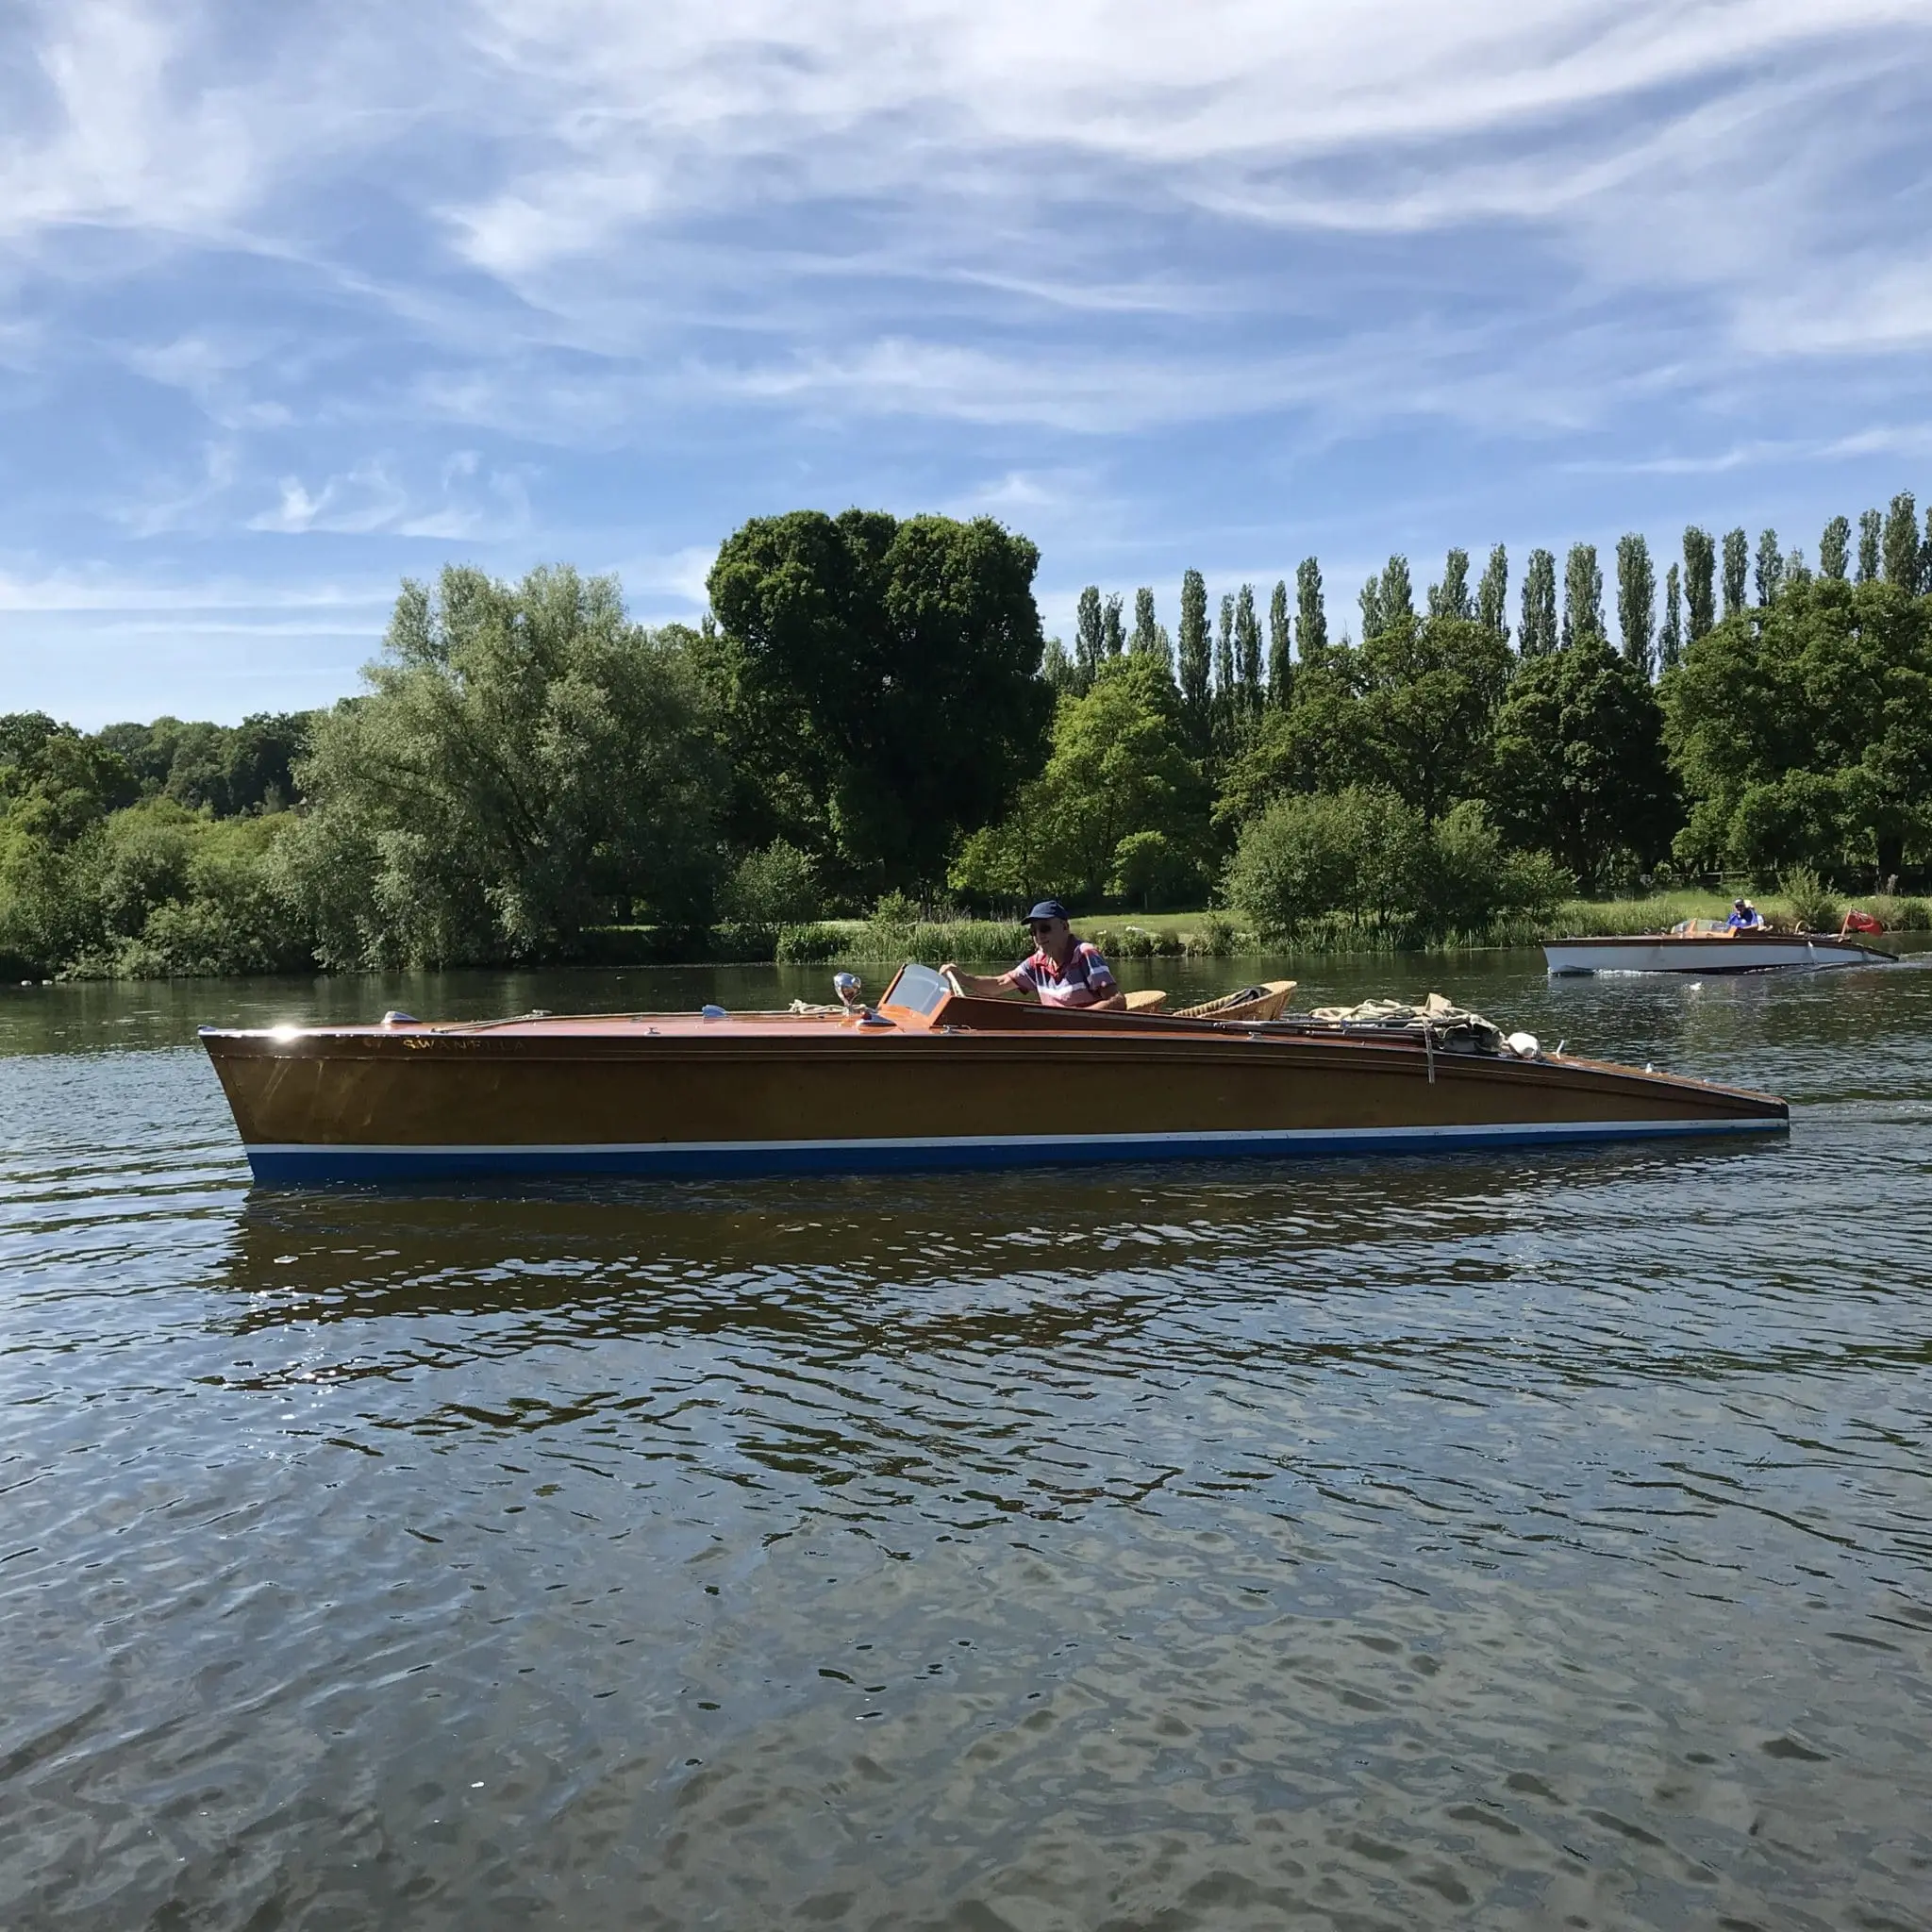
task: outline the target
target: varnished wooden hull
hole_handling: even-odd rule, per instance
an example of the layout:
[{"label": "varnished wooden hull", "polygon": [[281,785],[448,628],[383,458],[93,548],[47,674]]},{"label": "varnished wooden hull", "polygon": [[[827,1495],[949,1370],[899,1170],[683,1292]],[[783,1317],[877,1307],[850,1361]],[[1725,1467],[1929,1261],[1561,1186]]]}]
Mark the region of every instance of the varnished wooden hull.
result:
[{"label": "varnished wooden hull", "polygon": [[1420,1041],[1215,1029],[1117,1018],[1111,1025],[1062,1030],[961,1031],[772,1021],[653,1030],[641,1022],[553,1023],[497,1028],[203,1034],[259,1180],[299,1184],[536,1174],[707,1174],[1393,1152],[1783,1130],[1787,1108],[1773,1097],[1574,1059],[1520,1060],[1427,1050]]}]

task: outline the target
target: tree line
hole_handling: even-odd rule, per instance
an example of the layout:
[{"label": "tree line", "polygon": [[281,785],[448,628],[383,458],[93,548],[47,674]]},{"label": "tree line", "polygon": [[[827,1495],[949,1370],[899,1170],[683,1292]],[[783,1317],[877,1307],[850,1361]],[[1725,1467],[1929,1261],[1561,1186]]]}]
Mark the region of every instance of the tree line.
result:
[{"label": "tree line", "polygon": [[1511,625],[1509,558],[1454,549],[1421,595],[1398,555],[1361,590],[1358,624],[1331,634],[1320,561],[1308,558],[1264,599],[1245,584],[1212,601],[1199,571],[1185,573],[1172,637],[1152,592],[1080,594],[1073,646],[1044,637],[1033,593],[1035,546],[992,521],[805,511],[750,521],[720,547],[701,624],[647,628],[629,620],[615,582],[550,567],[511,584],[462,567],[403,589],[363,691],[325,710],[224,727],[166,719],[83,734],[35,712],[0,718],[0,966],[8,971],[146,974],[464,963],[571,957],[591,928],[633,923],[685,935],[724,924],[751,945],[783,926],[909,899],[991,911],[1046,892],[1130,910],[1224,900],[1273,932],[1336,916],[1404,938],[1484,931],[1501,916],[1641,876],[1807,868],[1849,885],[1915,872],[1932,858],[1932,525],[1903,493],[1886,509],[1827,524],[1814,568],[1775,536],[1690,529],[1661,579],[1641,536],[1618,542],[1610,607],[1595,549],[1530,553]]}]

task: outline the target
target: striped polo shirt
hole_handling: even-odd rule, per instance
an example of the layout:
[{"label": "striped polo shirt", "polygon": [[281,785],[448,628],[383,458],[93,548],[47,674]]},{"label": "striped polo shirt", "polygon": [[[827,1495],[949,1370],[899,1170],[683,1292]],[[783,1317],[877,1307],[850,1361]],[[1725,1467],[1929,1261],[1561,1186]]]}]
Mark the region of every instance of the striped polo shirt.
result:
[{"label": "striped polo shirt", "polygon": [[1033,991],[1043,1004],[1072,1008],[1089,1007],[1115,994],[1119,989],[1100,950],[1088,942],[1077,941],[1064,966],[1057,965],[1044,951],[1038,951],[1004,976],[1009,984]]}]

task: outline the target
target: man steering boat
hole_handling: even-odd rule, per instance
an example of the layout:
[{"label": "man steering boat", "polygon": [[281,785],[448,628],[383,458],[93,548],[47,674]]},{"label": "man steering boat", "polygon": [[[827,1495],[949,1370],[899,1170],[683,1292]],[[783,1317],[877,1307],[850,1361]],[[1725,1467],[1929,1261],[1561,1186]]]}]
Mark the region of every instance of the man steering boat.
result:
[{"label": "man steering boat", "polygon": [[1030,994],[1045,1005],[1095,1011],[1124,1009],[1126,1003],[1100,950],[1074,935],[1066,907],[1055,898],[1035,904],[1025,920],[1037,950],[1008,973],[995,975],[968,974],[950,962],[941,969],[968,993],[997,996]]}]

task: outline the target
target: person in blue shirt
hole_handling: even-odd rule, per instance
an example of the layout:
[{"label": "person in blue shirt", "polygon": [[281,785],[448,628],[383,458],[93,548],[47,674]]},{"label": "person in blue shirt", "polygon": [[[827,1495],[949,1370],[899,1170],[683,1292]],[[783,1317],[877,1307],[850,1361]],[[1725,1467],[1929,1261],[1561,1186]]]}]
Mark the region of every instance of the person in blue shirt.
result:
[{"label": "person in blue shirt", "polygon": [[1727,928],[1732,932],[1763,929],[1765,922],[1761,914],[1752,902],[1745,898],[1739,898],[1734,901],[1733,908],[1726,923]]}]

